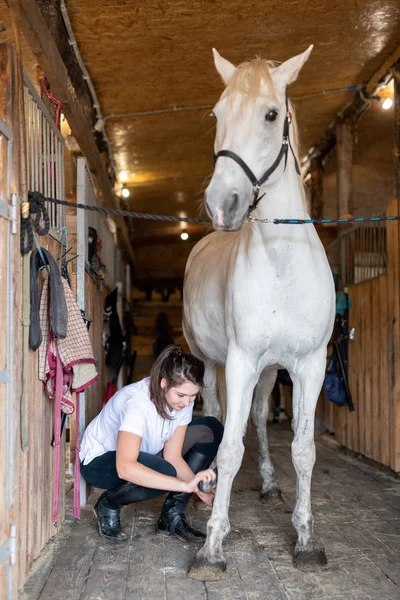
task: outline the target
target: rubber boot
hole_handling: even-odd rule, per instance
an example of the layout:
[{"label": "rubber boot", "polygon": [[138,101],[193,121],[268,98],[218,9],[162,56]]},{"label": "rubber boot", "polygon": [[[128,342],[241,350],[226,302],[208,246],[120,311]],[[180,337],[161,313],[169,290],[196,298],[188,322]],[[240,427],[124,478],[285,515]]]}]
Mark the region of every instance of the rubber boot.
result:
[{"label": "rubber boot", "polygon": [[126,482],[113,489],[105,491],[99,498],[94,508],[98,523],[99,533],[101,537],[117,542],[124,542],[128,540],[128,536],[121,530],[120,517],[120,511],[122,506],[146,500],[147,499],[144,488],[128,482]]},{"label": "rubber boot", "polygon": [[[164,503],[161,514],[158,521],[156,531],[163,534],[175,536],[184,541],[204,541],[206,537],[205,534],[190,527],[187,522],[184,514],[189,500],[192,494],[177,492],[170,492]],[[206,456],[191,448],[183,457],[194,473],[207,469],[210,465],[214,457]]]}]

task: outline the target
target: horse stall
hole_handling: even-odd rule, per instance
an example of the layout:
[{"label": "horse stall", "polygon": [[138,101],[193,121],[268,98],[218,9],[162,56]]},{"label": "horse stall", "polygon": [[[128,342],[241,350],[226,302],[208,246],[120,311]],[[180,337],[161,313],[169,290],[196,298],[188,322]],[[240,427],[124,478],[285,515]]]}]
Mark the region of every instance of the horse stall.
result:
[{"label": "horse stall", "polygon": [[[4,342],[0,352],[0,600],[173,600],[177,599],[375,600],[400,598],[400,57],[398,0],[282,2],[271,6],[251,0],[142,3],[64,0],[0,0],[0,323]],[[187,524],[204,534],[204,543],[181,541],[173,528],[156,536],[163,497],[123,506],[120,517],[125,544],[99,537],[93,509],[103,490],[91,487],[79,474],[79,447],[85,430],[117,389],[148,376],[158,353],[172,341],[205,362],[204,384],[194,406],[194,416],[209,415],[223,421],[225,432],[213,467],[218,477],[212,509],[194,494],[186,510]],[[91,351],[84,358],[92,374],[76,392],[60,360],[63,296],[52,296],[60,287]],[[37,344],[37,324],[45,313],[48,325],[44,345]],[[50,280],[50,294],[38,308],[38,296]],[[54,370],[56,377],[54,400],[46,392]]]},{"label": "horse stall", "polygon": [[[348,372],[350,388],[356,411],[350,412],[346,406],[339,407],[321,397],[319,415],[326,429],[339,445],[374,462],[376,466],[382,465],[395,473],[399,473],[399,427],[398,376],[399,368],[397,351],[399,290],[398,272],[399,250],[399,230],[397,221],[373,222],[345,225],[337,240],[327,246],[327,254],[333,271],[340,277],[342,289],[347,289],[351,305],[349,309],[349,328],[354,328],[354,340],[349,342]],[[393,123],[398,140],[398,123],[393,119],[393,115],[372,107],[357,123],[352,134],[353,160],[346,164],[358,186],[354,185],[351,211],[356,216],[398,216],[398,168],[391,157],[399,155],[395,145],[393,150]],[[332,176],[339,157],[331,154],[326,161],[326,193],[338,197],[340,174],[336,172],[336,187]],[[377,171],[368,171],[368,164],[371,159],[377,162]],[[375,131],[382,132],[379,142],[374,146],[372,140]]]}]

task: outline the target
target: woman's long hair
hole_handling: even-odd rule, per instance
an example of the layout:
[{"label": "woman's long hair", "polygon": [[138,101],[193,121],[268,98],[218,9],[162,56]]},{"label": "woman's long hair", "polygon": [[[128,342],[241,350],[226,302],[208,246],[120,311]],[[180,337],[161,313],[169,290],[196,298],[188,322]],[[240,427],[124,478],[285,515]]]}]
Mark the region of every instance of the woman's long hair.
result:
[{"label": "woman's long hair", "polygon": [[[166,419],[171,419],[166,410],[166,404],[165,393],[173,387],[189,382],[202,388],[204,384],[203,380],[205,367],[203,362],[192,355],[184,352],[180,346],[170,345],[162,351],[156,360],[152,368],[150,375],[150,397],[155,406],[157,411],[160,416]],[[167,383],[164,389],[161,386],[161,382],[164,377]]]}]

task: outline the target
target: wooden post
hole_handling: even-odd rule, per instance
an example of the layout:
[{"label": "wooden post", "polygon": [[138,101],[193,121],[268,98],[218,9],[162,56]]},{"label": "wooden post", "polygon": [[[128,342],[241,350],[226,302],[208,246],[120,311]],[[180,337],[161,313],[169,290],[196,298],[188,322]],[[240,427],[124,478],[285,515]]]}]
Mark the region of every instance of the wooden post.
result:
[{"label": "wooden post", "polygon": [[322,160],[320,156],[316,156],[311,162],[311,166],[310,170],[311,176],[311,212],[312,218],[318,219],[322,218],[323,204],[323,182],[324,172]]},{"label": "wooden post", "polygon": [[394,146],[395,168],[395,196],[398,200],[400,197],[400,58],[395,64],[393,69],[394,83],[394,127],[395,137]]},{"label": "wooden post", "polygon": [[[400,378],[398,368],[400,360],[399,352],[400,336],[400,312],[399,308],[400,288],[400,242],[397,247],[396,260],[397,273],[394,279],[395,284],[394,291],[393,303],[396,310],[393,316],[394,342],[394,358],[398,358],[393,367],[392,377],[394,376],[395,383],[393,386],[391,402],[392,413],[391,416],[391,427],[392,429],[390,438],[392,445],[392,467],[396,472],[400,472]],[[397,209],[399,211],[400,199],[400,58],[395,64],[393,69],[394,83],[394,155],[395,159],[394,170],[394,187]],[[398,241],[400,238],[400,226],[396,222],[397,236]]]},{"label": "wooden post", "polygon": [[[337,214],[338,218],[353,215],[352,186],[353,139],[352,123],[347,121],[336,124],[336,133],[337,181]],[[340,236],[348,227],[339,224],[338,229],[338,256],[340,267],[340,287],[350,284],[345,274],[350,274],[352,268],[350,264],[351,256],[346,256],[345,245],[347,249],[347,254],[352,253],[351,249]]]},{"label": "wooden post", "polygon": [[336,135],[337,143],[336,147],[337,165],[337,214],[339,218],[344,215],[353,214],[352,187],[352,173],[353,151],[353,137],[352,126],[350,122],[343,122],[336,125]]}]

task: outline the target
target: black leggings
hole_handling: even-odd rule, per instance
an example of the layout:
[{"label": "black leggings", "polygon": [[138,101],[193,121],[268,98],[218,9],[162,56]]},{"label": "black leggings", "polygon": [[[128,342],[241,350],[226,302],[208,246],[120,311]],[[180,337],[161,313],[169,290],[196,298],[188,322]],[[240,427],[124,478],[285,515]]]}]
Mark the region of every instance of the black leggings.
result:
[{"label": "black leggings", "polygon": [[[212,460],[216,456],[223,434],[223,426],[215,417],[201,417],[191,421],[187,428],[182,451],[184,457],[188,450],[192,449]],[[116,451],[110,451],[92,460],[89,464],[85,465],[81,462],[81,473],[84,479],[91,485],[98,488],[108,490],[113,489],[126,482],[118,476],[116,468]],[[159,455],[154,455],[144,452],[139,452],[137,461],[150,469],[169,476],[176,477],[177,473],[173,465]],[[146,496],[149,500],[165,493],[165,491],[146,488]]]}]

